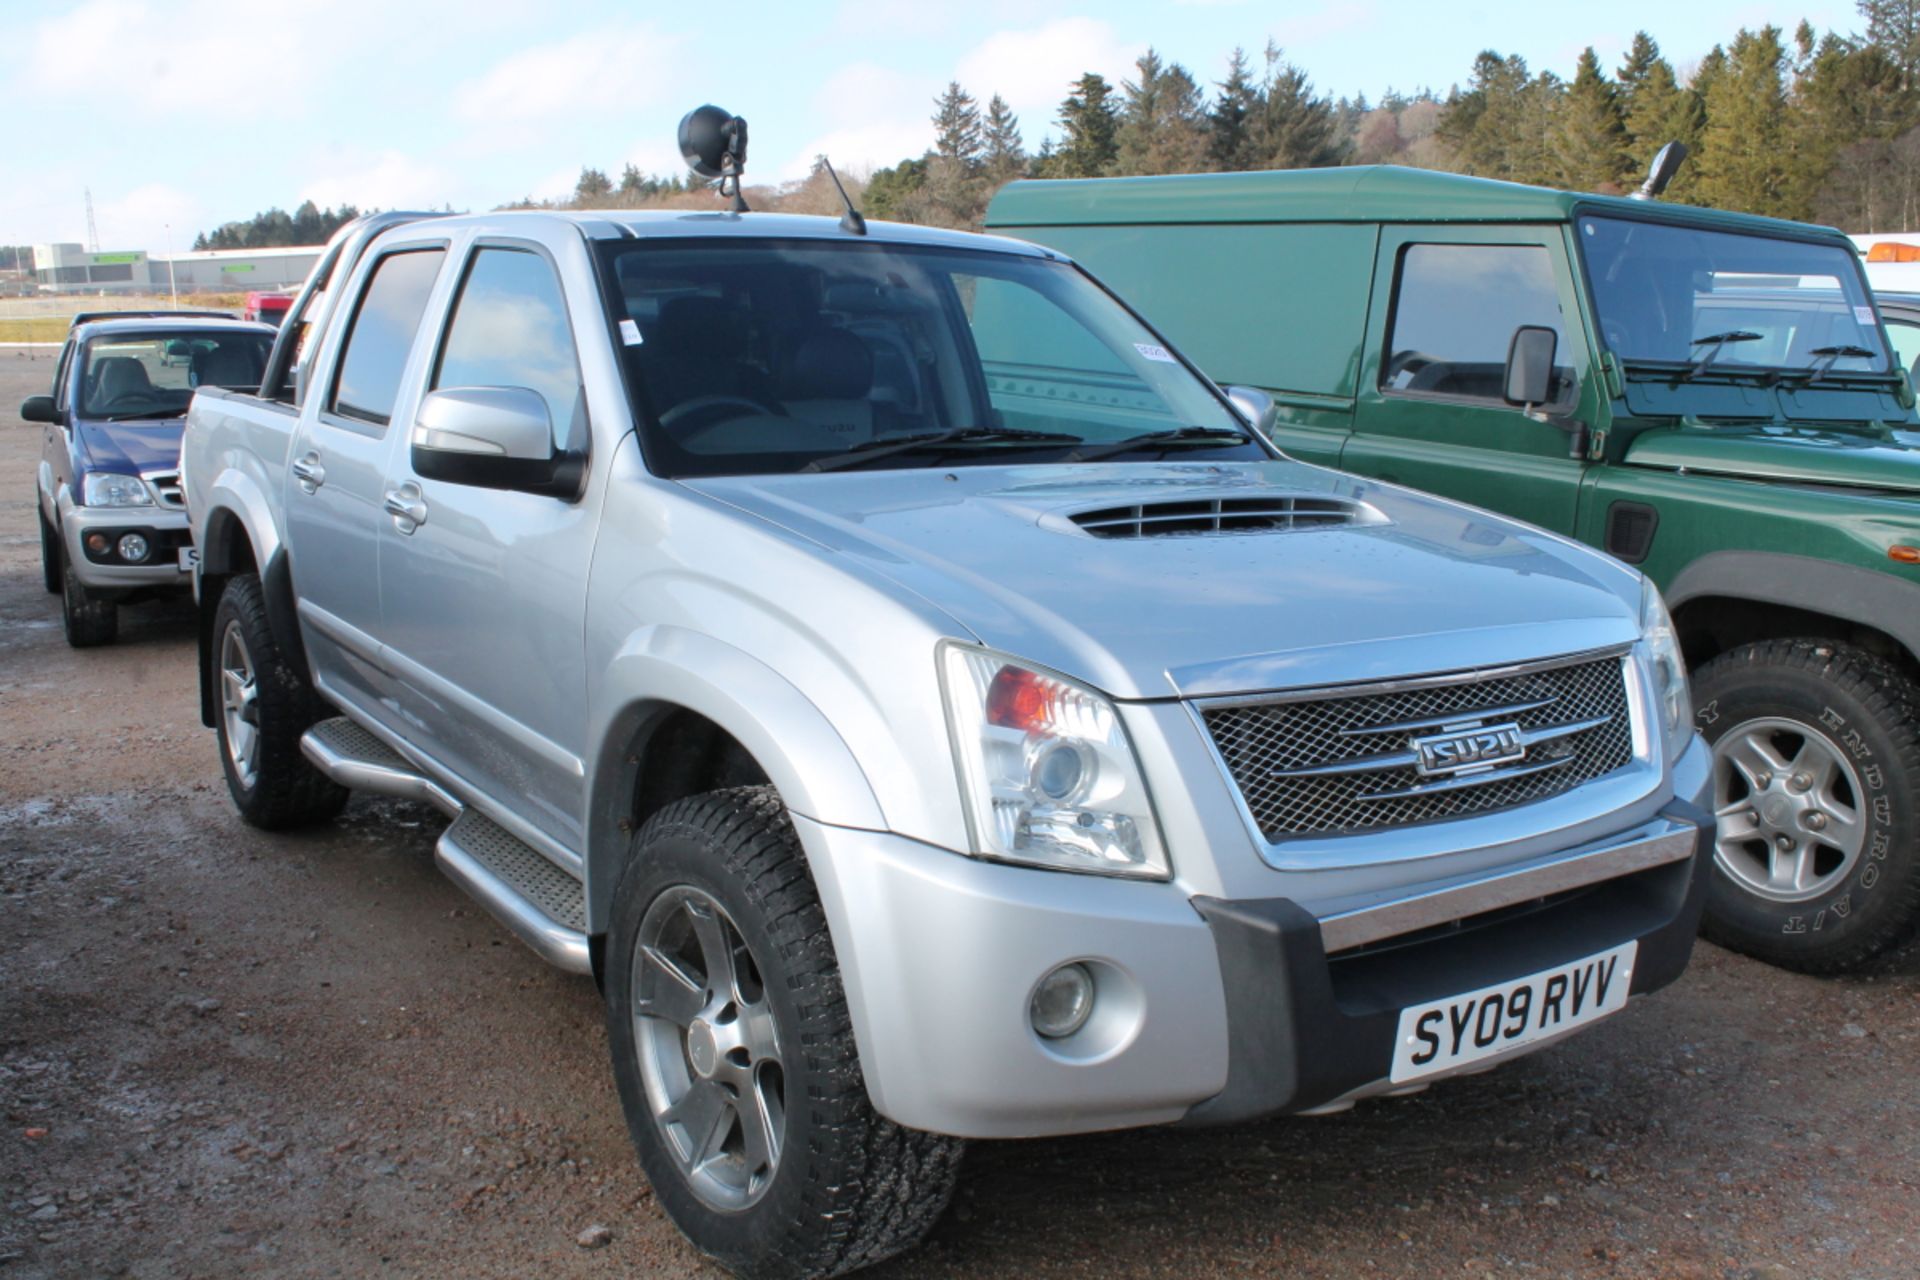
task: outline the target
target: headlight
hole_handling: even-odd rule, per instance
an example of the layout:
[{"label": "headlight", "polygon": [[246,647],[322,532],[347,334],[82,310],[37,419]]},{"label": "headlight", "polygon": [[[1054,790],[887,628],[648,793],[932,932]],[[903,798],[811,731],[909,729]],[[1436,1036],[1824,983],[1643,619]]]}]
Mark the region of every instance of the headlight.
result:
[{"label": "headlight", "polygon": [[138,476],[106,472],[90,472],[85,475],[83,483],[83,505],[91,507],[122,507],[152,505],[153,499],[143,479]]},{"label": "headlight", "polygon": [[1658,589],[1650,579],[1643,579],[1641,610],[1641,630],[1647,646],[1655,697],[1670,758],[1677,754],[1691,730],[1692,707],[1686,667],[1676,632]]},{"label": "headlight", "polygon": [[1171,872],[1140,768],[1112,702],[1084,685],[989,652],[947,642],[939,654],[947,711],[975,855],[1095,874],[1166,878]]}]

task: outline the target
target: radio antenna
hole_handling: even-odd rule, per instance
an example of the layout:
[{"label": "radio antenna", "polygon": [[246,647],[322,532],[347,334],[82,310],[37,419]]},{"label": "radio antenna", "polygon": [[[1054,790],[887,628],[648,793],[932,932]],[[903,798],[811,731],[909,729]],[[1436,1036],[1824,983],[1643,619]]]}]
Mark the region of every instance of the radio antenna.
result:
[{"label": "radio antenna", "polygon": [[848,233],[863,236],[867,234],[866,220],[851,200],[836,172],[826,156],[821,155],[819,161],[835,187],[843,204],[844,212],[839,222],[839,227]]}]

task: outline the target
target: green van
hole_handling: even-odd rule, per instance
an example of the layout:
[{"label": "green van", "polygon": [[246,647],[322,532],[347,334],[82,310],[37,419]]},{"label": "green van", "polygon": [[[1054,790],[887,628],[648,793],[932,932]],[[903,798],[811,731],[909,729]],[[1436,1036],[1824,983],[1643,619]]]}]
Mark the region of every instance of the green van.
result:
[{"label": "green van", "polygon": [[1481,505],[1602,547],[1648,573],[1665,590],[1691,664],[1698,724],[1715,748],[1719,834],[1708,936],[1793,969],[1830,973],[1856,966],[1920,929],[1920,445],[1908,376],[1889,344],[1851,242],[1831,229],[1637,199],[1584,195],[1394,166],[1014,183],[993,199],[986,225],[1069,254],[1135,304],[1215,380],[1267,393],[1272,438],[1293,456]]}]

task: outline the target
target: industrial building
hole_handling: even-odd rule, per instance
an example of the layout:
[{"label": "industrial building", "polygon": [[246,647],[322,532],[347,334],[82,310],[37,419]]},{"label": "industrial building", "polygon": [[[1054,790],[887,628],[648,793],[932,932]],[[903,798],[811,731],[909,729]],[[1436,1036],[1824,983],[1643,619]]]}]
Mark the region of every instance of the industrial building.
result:
[{"label": "industrial building", "polygon": [[286,289],[301,285],[322,252],[321,246],[184,252],[157,256],[136,250],[103,252],[90,251],[80,244],[66,243],[33,246],[34,279],[40,292],[80,293],[225,292]]}]

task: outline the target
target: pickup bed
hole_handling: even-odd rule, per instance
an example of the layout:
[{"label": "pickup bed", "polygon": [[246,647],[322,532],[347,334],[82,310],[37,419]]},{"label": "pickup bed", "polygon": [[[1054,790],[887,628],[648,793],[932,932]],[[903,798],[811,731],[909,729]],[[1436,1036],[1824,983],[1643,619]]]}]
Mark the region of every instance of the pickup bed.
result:
[{"label": "pickup bed", "polygon": [[183,478],[199,559],[203,709],[240,815],[268,829],[330,819],[356,790],[414,797],[448,814],[438,862],[543,958],[601,983],[615,1078],[640,1158],[663,1206],[697,1246],[745,1276],[837,1275],[910,1247],[950,1196],[963,1141],[1330,1111],[1487,1067],[1583,1030],[1684,970],[1702,905],[1708,766],[1664,604],[1637,572],[1567,540],[1463,506],[1284,459],[1256,431],[1271,405],[1223,392],[1061,254],[1009,241],[876,223],[760,214],[514,214],[374,217],[342,229],[282,325],[259,394],[203,391],[189,412]]}]

